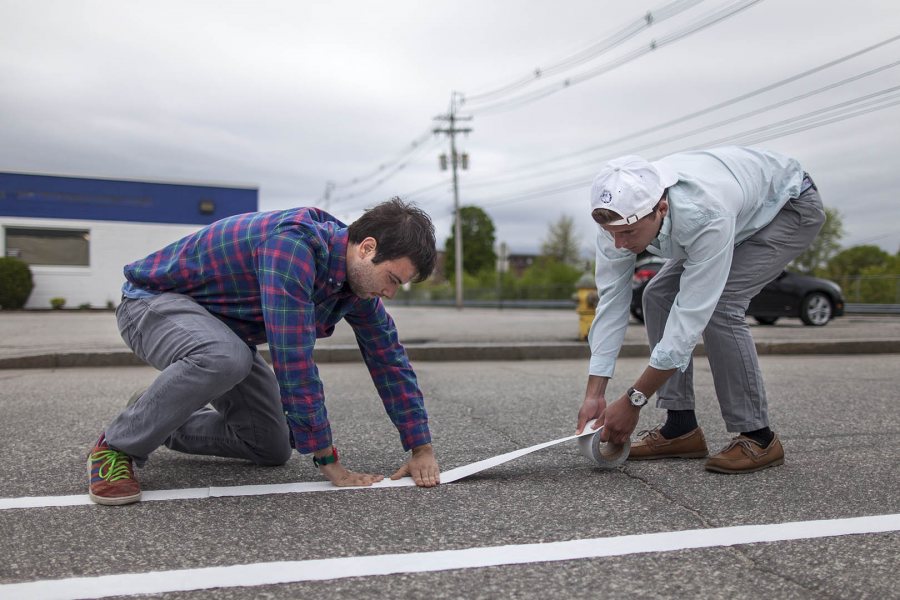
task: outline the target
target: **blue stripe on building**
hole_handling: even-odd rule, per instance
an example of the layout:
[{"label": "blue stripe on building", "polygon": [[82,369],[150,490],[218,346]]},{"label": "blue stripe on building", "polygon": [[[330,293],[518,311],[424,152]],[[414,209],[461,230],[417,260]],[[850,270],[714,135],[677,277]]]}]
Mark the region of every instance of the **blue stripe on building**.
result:
[{"label": "blue stripe on building", "polygon": [[116,221],[205,225],[225,217],[258,210],[258,190],[254,188],[218,186],[199,184],[181,184],[0,172],[0,215],[19,217]]}]

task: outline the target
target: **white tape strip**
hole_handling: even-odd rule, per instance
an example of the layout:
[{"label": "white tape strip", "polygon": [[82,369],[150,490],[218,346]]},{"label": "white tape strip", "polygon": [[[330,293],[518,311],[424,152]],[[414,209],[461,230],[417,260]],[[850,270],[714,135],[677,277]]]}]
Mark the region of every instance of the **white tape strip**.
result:
[{"label": "white tape strip", "polygon": [[39,600],[71,600],[220,588],[244,587],[405,573],[415,573],[496,566],[573,560],[735,545],[896,531],[900,530],[900,513],[867,517],[702,529],[543,543],[472,548],[459,550],[361,556],[313,560],[274,562],[192,569],[47,580],[0,585],[0,597]]},{"label": "white tape strip", "polygon": [[[414,481],[408,476],[395,481],[385,479],[371,486],[337,487],[326,481],[294,483],[160,490],[142,492],[142,501],[159,501],[224,497],[336,491],[362,489],[373,489],[414,486]],[[615,461],[605,460],[596,449],[603,445],[599,440],[599,432],[603,429],[591,430],[591,420],[580,435],[572,435],[511,452],[442,472],[441,483],[451,483],[490,468],[542,449],[581,437],[590,443],[582,446],[582,453],[588,458],[594,460],[602,468],[610,468],[620,465],[627,457],[627,446]],[[0,510],[43,507],[89,505],[94,504],[87,495],[0,498]]]}]

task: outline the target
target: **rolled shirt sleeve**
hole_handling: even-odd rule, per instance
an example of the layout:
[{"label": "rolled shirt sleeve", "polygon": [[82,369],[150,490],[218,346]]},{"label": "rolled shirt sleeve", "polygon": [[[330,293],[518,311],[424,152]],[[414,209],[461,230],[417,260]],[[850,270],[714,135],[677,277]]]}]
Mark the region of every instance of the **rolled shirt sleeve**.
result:
[{"label": "rolled shirt sleeve", "polygon": [[594,319],[588,334],[588,339],[591,350],[591,358],[589,368],[589,375],[610,377],[614,374],[616,359],[623,343],[629,320],[629,312],[632,295],[631,285],[636,258],[633,253],[616,248],[609,234],[600,228],[596,241],[596,266],[595,279],[599,297]]}]

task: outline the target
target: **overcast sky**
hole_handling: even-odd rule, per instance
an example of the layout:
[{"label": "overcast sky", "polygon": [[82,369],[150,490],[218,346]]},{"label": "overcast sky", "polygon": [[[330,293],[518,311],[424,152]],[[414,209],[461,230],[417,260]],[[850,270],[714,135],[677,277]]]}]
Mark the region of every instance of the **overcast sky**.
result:
[{"label": "overcast sky", "polygon": [[[900,4],[895,0],[787,0],[739,1],[483,0],[168,2],[0,0],[0,170],[152,180],[250,184],[260,188],[260,210],[322,204],[327,182],[345,183],[383,169],[377,176],[333,189],[326,208],[349,223],[365,208],[396,194],[417,201],[435,220],[440,248],[450,231],[453,202],[449,174],[438,169],[438,155],[448,151],[448,138],[429,135],[435,116],[448,112],[452,90],[466,96],[458,114],[471,116],[471,135],[458,137],[459,149],[470,154],[470,169],[461,173],[461,203],[484,207],[512,252],[537,252],[550,224],[565,214],[575,217],[586,256],[593,236],[588,197],[590,180],[604,160],[635,151],[653,159],[686,148],[742,142],[795,156],[816,180],[826,205],[839,209],[846,229],[843,246],[874,243],[893,253],[900,249],[900,108],[897,104],[900,72],[900,39],[766,92],[764,88],[900,35]],[[706,16],[747,4],[746,8],[719,22],[689,34]],[[634,135],[720,104],[724,106],[642,135]],[[567,67],[563,61],[591,48],[597,56]],[[478,101],[477,96],[519,81],[525,85]],[[809,93],[869,71],[877,72],[815,94]],[[629,30],[623,43],[603,51],[602,44]],[[658,16],[648,28],[639,26],[647,10]]]}]

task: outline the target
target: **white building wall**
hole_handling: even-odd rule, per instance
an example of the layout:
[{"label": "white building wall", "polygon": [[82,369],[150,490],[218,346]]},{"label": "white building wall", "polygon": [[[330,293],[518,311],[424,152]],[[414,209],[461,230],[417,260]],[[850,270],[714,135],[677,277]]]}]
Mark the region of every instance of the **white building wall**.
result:
[{"label": "white building wall", "polygon": [[[88,230],[90,235],[89,250],[89,267],[30,265],[34,281],[34,288],[24,308],[50,308],[50,298],[61,297],[66,299],[65,308],[76,308],[86,303],[96,308],[105,307],[110,302],[117,306],[121,297],[121,287],[124,281],[123,267],[199,229],[203,225],[163,224],[112,221],[89,221],[85,220],[28,218],[0,216],[0,227],[21,227]],[[0,241],[3,246],[1,256],[6,256],[6,235]]]}]

